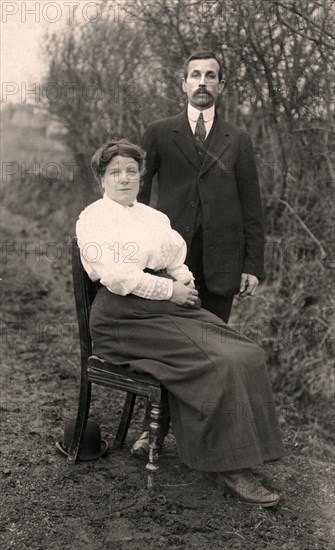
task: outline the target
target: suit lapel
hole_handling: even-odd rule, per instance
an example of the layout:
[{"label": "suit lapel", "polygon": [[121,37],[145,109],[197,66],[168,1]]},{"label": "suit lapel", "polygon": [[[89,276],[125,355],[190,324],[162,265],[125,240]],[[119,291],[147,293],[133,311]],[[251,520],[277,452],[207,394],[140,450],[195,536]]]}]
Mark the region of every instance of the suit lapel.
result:
[{"label": "suit lapel", "polygon": [[176,144],[181,151],[185,156],[192,164],[198,168],[200,168],[200,163],[199,159],[194,143],[192,134],[187,117],[187,112],[186,110],[176,116],[175,123],[173,129],[173,139]]},{"label": "suit lapel", "polygon": [[223,153],[230,145],[230,133],[225,122],[221,118],[217,113],[216,115],[216,119],[214,122],[214,126],[213,131],[209,145],[203,162],[200,171],[199,176],[200,176],[210,169],[213,164],[221,157]]}]

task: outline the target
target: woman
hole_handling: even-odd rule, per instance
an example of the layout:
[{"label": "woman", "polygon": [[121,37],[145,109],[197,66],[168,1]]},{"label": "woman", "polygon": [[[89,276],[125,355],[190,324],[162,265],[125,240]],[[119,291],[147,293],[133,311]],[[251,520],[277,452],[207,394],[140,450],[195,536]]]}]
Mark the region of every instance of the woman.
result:
[{"label": "woman", "polygon": [[209,472],[216,472],[219,484],[251,504],[274,507],[281,497],[262,486],[248,468],[276,459],[284,454],[275,414],[272,394],[262,350],[248,339],[236,333],[216,316],[203,309],[195,309],[197,297],[192,274],[184,263],[187,247],[181,236],[171,228],[168,218],[164,214],[135,201],[145,165],[145,154],[143,150],[125,140],[107,142],[93,155],[92,168],[104,191],[103,198],[88,206],[81,214],[77,223],[77,234],[83,265],[92,280],[99,280],[103,286],[99,291],[92,306],[90,324],[94,353],[107,360],[120,362],[140,358],[152,359],[143,370],[150,373],[168,389],[172,424],[182,462],[194,469]]}]

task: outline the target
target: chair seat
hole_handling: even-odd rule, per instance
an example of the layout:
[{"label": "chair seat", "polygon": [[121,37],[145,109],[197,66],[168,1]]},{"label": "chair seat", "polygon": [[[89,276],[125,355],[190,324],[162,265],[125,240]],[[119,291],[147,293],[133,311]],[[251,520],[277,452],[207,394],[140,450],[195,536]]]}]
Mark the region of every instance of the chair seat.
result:
[{"label": "chair seat", "polygon": [[88,371],[93,374],[94,372],[98,371],[102,373],[106,373],[106,376],[110,375],[114,377],[127,378],[125,377],[130,376],[129,381],[136,381],[151,385],[155,387],[160,387],[160,382],[158,381],[149,374],[136,372],[136,364],[139,363],[143,364],[143,360],[134,361],[115,364],[116,363],[111,363],[95,355],[89,356],[88,365]]},{"label": "chair seat", "polygon": [[87,372],[89,381],[99,384],[112,387],[119,390],[124,391],[146,397],[151,397],[157,390],[160,392],[162,388],[161,384],[149,374],[136,372],[136,363],[143,363],[143,360],[134,361],[117,364],[111,363],[95,355],[91,355],[88,360]]}]

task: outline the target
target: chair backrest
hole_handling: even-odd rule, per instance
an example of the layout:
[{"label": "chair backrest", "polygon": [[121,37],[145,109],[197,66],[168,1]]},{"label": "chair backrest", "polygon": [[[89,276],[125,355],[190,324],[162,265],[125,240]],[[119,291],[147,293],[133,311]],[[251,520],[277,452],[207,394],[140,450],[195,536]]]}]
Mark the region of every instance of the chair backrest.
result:
[{"label": "chair backrest", "polygon": [[98,290],[102,285],[98,282],[92,282],[84,269],[81,261],[80,252],[77,242],[77,238],[73,237],[71,242],[72,262],[72,276],[75,301],[79,332],[82,367],[86,365],[88,357],[92,354],[92,350],[91,339],[89,329],[89,318],[91,305]]}]

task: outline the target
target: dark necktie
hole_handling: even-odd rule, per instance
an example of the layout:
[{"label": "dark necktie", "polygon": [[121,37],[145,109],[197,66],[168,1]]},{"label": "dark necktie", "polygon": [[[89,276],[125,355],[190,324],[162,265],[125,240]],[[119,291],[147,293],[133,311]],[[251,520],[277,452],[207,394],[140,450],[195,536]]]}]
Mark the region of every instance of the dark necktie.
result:
[{"label": "dark necktie", "polygon": [[206,130],[203,117],[203,113],[201,111],[200,113],[197,122],[195,130],[195,138],[201,143],[203,143],[205,141],[206,135]]}]

